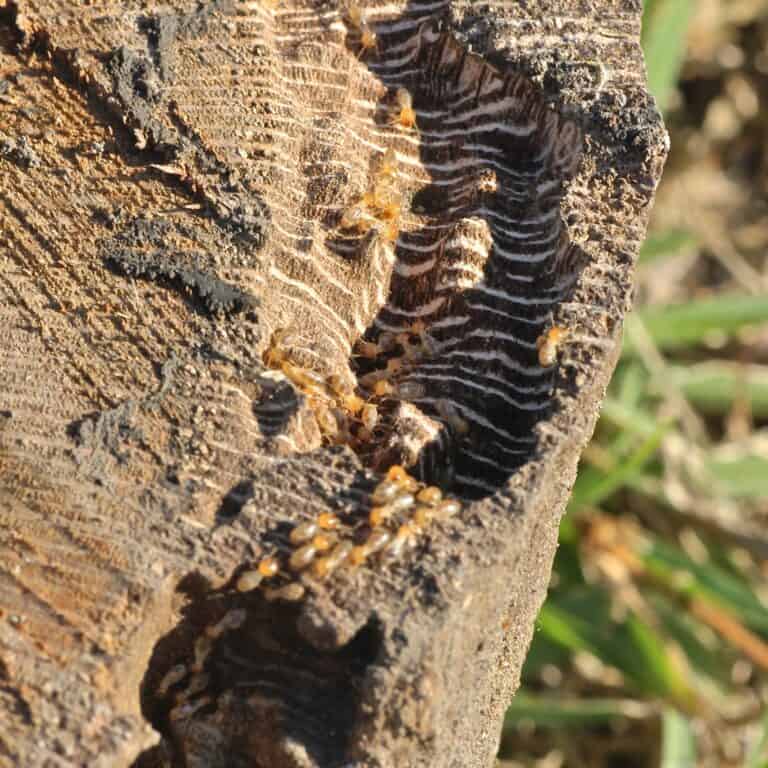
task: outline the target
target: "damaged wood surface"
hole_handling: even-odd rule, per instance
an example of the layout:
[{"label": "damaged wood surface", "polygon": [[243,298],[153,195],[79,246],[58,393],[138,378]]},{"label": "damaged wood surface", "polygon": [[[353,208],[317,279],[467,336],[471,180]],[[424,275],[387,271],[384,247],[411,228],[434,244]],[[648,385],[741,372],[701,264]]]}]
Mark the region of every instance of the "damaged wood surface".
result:
[{"label": "damaged wood surface", "polygon": [[[19,0],[0,7],[0,575],[0,764],[32,766],[268,766],[272,768],[472,768],[493,765],[503,713],[515,689],[549,574],[560,518],[619,350],[622,318],[630,306],[632,271],[668,146],[660,116],[646,91],[639,39],[641,0],[532,0],[525,2],[370,3],[363,8],[377,44],[367,49],[351,8],[328,2],[107,2],[82,5],[62,0]],[[306,572],[295,578],[306,594],[297,602],[267,601],[264,589],[237,589],[266,555],[285,561],[291,528],[326,512],[339,516],[343,541],[366,535],[372,489],[395,462],[462,502],[459,514],[424,529],[394,563],[375,557],[321,580]],[[343,406],[330,411],[351,426],[344,440],[329,439],[323,400],[265,364],[275,331],[287,329],[290,362],[326,380],[333,376],[377,408],[378,420],[369,435]],[[396,231],[376,223],[358,229],[344,226],[343,214],[366,194],[385,156],[395,157]],[[424,336],[426,351],[402,360],[381,341],[384,332]],[[553,366],[542,365],[536,339],[555,325],[568,329]],[[379,396],[356,385],[366,376],[380,377],[389,363],[392,390]],[[396,123],[401,87],[412,96],[416,124]],[[383,351],[378,361],[360,355],[362,338]]]}]

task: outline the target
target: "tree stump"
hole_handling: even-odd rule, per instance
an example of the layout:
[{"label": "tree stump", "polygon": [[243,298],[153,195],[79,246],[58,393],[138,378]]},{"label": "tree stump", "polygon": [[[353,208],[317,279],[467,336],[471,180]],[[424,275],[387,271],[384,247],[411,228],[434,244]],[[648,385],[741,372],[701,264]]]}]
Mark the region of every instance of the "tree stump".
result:
[{"label": "tree stump", "polygon": [[[354,4],[256,0],[72,3],[67,0],[17,0],[0,9],[0,318],[0,763],[28,766],[480,767],[494,762],[503,712],[513,694],[550,572],[559,521],[619,350],[622,320],[631,300],[632,271],[667,148],[666,133],[646,86],[639,42],[641,0],[534,0],[476,5],[460,1]],[[346,560],[288,577],[289,537],[297,525],[333,513],[339,541],[359,545],[367,534],[372,492],[390,466],[399,464],[461,503],[460,512],[422,527],[411,524],[407,509],[382,527],[407,544],[354,566]],[[276,557],[280,574],[257,585],[258,563]],[[299,584],[290,602],[268,585]]]}]

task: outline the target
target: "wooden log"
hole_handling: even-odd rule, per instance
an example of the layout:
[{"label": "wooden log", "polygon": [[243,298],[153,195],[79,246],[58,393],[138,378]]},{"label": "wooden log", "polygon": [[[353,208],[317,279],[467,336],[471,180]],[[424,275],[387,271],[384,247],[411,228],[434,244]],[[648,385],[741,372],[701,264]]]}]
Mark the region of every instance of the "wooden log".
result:
[{"label": "wooden log", "polygon": [[[17,0],[0,9],[0,645],[0,764],[32,766],[480,767],[493,764],[503,712],[515,689],[550,571],[559,521],[618,353],[622,319],[630,304],[633,266],[668,146],[661,119],[646,90],[639,43],[640,0],[492,2],[370,3],[362,11],[323,2],[109,2],[83,6],[60,0]],[[337,544],[360,546],[368,534],[372,492],[394,463],[461,503],[455,514],[416,528],[406,501],[382,527],[408,539],[402,550],[290,572],[291,530],[324,514],[338,517]],[[277,557],[279,574],[256,582],[263,558]]]}]

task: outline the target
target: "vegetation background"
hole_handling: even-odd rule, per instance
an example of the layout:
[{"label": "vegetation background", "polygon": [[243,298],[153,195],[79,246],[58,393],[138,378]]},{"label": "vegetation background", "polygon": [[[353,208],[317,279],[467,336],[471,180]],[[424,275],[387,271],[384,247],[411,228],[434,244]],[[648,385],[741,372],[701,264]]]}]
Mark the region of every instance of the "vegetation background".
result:
[{"label": "vegetation background", "polygon": [[768,329],[768,0],[646,0],[643,38],[650,85],[665,116],[672,139],[672,149],[639,265],[635,311],[626,324],[623,353],[594,438],[584,455],[573,497],[561,527],[560,546],[550,587],[524,671],[522,687],[506,715],[499,766],[547,768],[768,768]]}]

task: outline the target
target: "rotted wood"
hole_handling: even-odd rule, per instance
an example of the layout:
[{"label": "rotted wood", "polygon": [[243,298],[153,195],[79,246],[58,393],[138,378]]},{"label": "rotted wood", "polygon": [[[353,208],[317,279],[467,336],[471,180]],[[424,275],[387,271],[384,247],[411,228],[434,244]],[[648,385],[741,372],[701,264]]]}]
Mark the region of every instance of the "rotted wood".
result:
[{"label": "rotted wood", "polygon": [[[480,767],[493,764],[504,709],[512,696],[547,583],[559,520],[618,353],[622,319],[630,304],[632,270],[668,145],[660,117],[647,92],[639,44],[640,0],[532,0],[525,2],[370,3],[361,11],[331,2],[106,2],[80,5],[62,0],[17,0],[0,11],[0,698],[0,764],[34,766]],[[345,563],[325,579],[306,572],[292,578],[305,592],[297,602],[270,600],[251,574],[266,555],[278,558],[283,585],[291,529],[324,513],[338,516],[342,541],[365,535],[373,490],[389,466],[400,463],[462,503],[460,513],[421,530],[396,559],[369,558],[357,568]],[[283,360],[350,391],[387,361],[383,333],[412,333],[426,342],[390,379],[391,391],[353,390],[377,408],[378,420],[369,434],[340,406],[333,418],[350,418],[343,445],[329,438],[315,395],[264,363],[274,332],[286,332]],[[388,183],[398,196],[388,226],[346,227],[341,217],[369,190],[387,149],[396,162]],[[554,327],[568,330],[549,365],[536,340]],[[411,96],[417,124],[396,120],[406,96]],[[360,356],[361,338],[384,353],[378,362]]]}]

